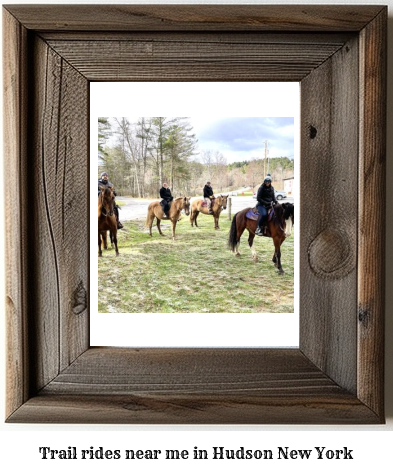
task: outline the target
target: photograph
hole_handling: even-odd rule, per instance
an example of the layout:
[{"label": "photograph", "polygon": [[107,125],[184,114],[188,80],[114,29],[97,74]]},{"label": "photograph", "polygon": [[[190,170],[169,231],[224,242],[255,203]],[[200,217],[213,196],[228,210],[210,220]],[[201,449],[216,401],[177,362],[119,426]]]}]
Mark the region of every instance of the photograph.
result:
[{"label": "photograph", "polygon": [[206,111],[206,115],[185,117],[97,117],[98,135],[97,165],[98,189],[98,313],[294,313],[294,216],[296,179],[295,172],[295,117],[243,117],[213,116]]}]

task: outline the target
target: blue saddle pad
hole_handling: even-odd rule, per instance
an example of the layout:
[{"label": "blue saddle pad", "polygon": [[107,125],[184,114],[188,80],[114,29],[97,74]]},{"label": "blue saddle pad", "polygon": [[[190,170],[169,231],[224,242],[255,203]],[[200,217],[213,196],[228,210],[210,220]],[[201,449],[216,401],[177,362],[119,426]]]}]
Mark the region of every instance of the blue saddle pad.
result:
[{"label": "blue saddle pad", "polygon": [[[251,220],[258,220],[259,216],[259,214],[257,211],[255,214],[254,209],[256,210],[256,208],[251,208],[246,214],[246,218],[250,219]],[[268,220],[269,222],[272,218],[274,213],[274,209],[271,209],[271,210],[268,215]]]},{"label": "blue saddle pad", "polygon": [[259,213],[254,213],[254,211],[255,210],[251,209],[246,213],[246,218],[253,220],[258,220],[259,216]]}]

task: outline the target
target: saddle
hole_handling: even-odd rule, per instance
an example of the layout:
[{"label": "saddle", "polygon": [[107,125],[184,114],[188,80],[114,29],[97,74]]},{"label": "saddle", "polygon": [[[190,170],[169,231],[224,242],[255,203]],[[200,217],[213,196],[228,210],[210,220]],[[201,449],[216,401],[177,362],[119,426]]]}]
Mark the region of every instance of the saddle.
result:
[{"label": "saddle", "polygon": [[[255,207],[251,209],[246,213],[246,218],[250,219],[251,220],[255,220],[255,221],[259,219],[259,213],[257,207]],[[268,217],[267,221],[269,222],[272,218],[274,214],[274,208],[272,208],[268,214]]]},{"label": "saddle", "polygon": [[163,200],[160,201],[160,205],[164,214],[168,214],[170,210],[172,202],[172,201],[169,202],[163,199]]},{"label": "saddle", "polygon": [[[204,198],[201,203],[201,207],[207,207],[207,205],[208,205],[206,200]],[[215,199],[216,198],[211,199],[211,207],[215,206],[214,205]]]}]

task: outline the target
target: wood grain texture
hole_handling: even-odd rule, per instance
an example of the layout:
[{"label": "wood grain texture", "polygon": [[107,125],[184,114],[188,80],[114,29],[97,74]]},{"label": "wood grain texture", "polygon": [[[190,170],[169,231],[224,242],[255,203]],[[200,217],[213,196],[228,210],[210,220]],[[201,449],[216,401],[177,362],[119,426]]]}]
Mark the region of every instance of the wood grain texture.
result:
[{"label": "wood grain texture", "polygon": [[359,398],[378,414],[383,411],[384,346],[382,342],[384,338],[385,276],[385,229],[386,161],[386,99],[386,81],[379,78],[386,78],[387,42],[386,29],[387,13],[385,9],[375,21],[362,31],[360,38],[361,57],[360,74],[360,129],[359,200],[358,315],[358,374]]},{"label": "wood grain texture", "polygon": [[[7,341],[9,354],[7,372],[7,417],[9,422],[116,423],[383,423],[383,270],[381,266],[384,251],[382,233],[371,231],[370,222],[380,231],[384,212],[375,203],[384,199],[383,183],[385,134],[386,55],[383,49],[386,36],[386,7],[243,6],[173,6],[10,6],[5,13],[5,83],[6,165],[17,194],[17,205],[7,209]],[[88,188],[88,84],[92,78],[111,80],[265,80],[270,77],[286,81],[301,80],[302,98],[301,228],[301,279],[300,350],[147,350],[89,348],[88,335],[88,194],[80,191]],[[369,177],[373,187],[362,186]]]},{"label": "wood grain texture", "polygon": [[103,5],[91,7],[86,5],[51,5],[49,9],[44,5],[4,5],[7,9],[19,19],[26,27],[37,31],[54,30],[95,31],[99,30],[112,31],[130,30],[155,31],[360,31],[381,10],[380,6],[357,6],[313,5],[205,5],[201,6],[185,5]]},{"label": "wood grain texture", "polygon": [[[301,220],[308,223],[301,228],[300,258],[300,303],[301,313],[300,348],[319,368],[352,393],[356,395],[356,371],[357,365],[356,340],[357,274],[356,270],[357,250],[358,141],[358,52],[357,41],[349,41],[343,48],[301,82],[302,115],[301,127]],[[315,91],[325,91],[323,95]]]},{"label": "wood grain texture", "polygon": [[358,423],[360,418],[365,423],[376,423],[377,417],[360,403],[357,398],[341,388],[319,370],[299,350],[201,349],[143,349],[139,350],[127,349],[93,348],[86,352],[42,391],[39,396],[33,398],[8,420],[13,422],[58,423],[207,423],[211,424],[236,423],[250,424],[279,423],[285,419],[297,424],[310,423]]},{"label": "wood grain texture", "polygon": [[[85,132],[88,126],[88,88],[86,80],[65,62],[39,38],[35,37],[31,42],[29,51],[34,60],[30,68],[31,82],[29,88],[29,109],[27,114],[30,130],[25,165],[28,176],[29,212],[27,250],[30,259],[27,267],[31,314],[29,321],[29,330],[34,334],[30,343],[35,362],[30,368],[30,382],[35,392],[48,383],[83,351],[88,348],[88,316],[86,295],[89,270],[87,247],[88,225],[88,196],[84,190],[88,185],[88,137]],[[72,107],[76,100],[79,107]]]},{"label": "wood grain texture", "polygon": [[323,43],[317,39],[313,43],[314,34],[309,36],[296,39],[292,37],[293,42],[279,42],[265,35],[254,35],[254,41],[250,42],[247,36],[231,38],[210,35],[210,41],[196,42],[194,35],[182,36],[181,41],[174,35],[164,41],[157,38],[149,40],[128,36],[127,40],[99,41],[87,40],[48,40],[49,45],[55,50],[70,64],[89,80],[96,81],[114,80],[121,81],[139,80],[148,81],[193,80],[197,77],[204,77],[204,81],[231,81],[235,80],[262,81],[278,81],[285,80],[289,77],[294,81],[300,81],[343,46],[344,42]]},{"label": "wood grain texture", "polygon": [[26,62],[27,32],[8,12],[3,12],[3,63],[4,85],[4,106],[3,110],[4,124],[4,142],[3,146],[4,160],[4,174],[12,185],[12,189],[8,189],[4,194],[5,221],[5,254],[6,282],[5,295],[6,299],[7,365],[6,369],[7,377],[6,412],[11,413],[27,400],[29,396],[29,367],[27,356],[28,345],[27,322],[26,273],[24,269],[27,263],[25,225],[26,211],[23,207],[26,195],[26,164],[23,158],[26,152],[26,129],[22,126],[23,118],[26,114],[26,91],[23,86],[26,80]]}]

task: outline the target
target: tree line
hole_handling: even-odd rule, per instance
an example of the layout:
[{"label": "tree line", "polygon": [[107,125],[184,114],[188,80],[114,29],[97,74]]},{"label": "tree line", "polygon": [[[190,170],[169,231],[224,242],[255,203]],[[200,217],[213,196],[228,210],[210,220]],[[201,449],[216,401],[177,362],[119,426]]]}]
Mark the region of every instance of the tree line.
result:
[{"label": "tree line", "polygon": [[206,181],[211,181],[215,192],[228,191],[242,187],[254,187],[261,183],[268,170],[277,186],[282,187],[282,180],[293,175],[293,161],[285,157],[267,159],[250,158],[250,161],[228,164],[225,157],[220,150],[199,150],[197,138],[187,118],[181,117],[141,117],[136,119],[99,117],[98,122],[98,142],[99,172],[107,171],[119,194],[142,198],[157,197],[163,182],[167,182],[174,196],[186,195],[191,196],[200,195]]}]

